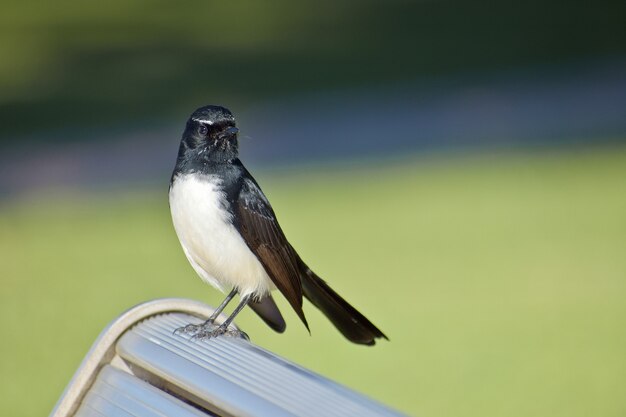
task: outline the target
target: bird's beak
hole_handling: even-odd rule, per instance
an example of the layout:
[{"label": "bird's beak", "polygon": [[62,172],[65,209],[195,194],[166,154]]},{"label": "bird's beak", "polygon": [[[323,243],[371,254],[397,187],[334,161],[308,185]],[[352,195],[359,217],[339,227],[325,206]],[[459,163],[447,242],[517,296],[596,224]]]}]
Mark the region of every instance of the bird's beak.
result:
[{"label": "bird's beak", "polygon": [[221,136],[224,138],[224,137],[229,138],[234,138],[239,131],[240,130],[236,127],[230,127],[224,131]]}]

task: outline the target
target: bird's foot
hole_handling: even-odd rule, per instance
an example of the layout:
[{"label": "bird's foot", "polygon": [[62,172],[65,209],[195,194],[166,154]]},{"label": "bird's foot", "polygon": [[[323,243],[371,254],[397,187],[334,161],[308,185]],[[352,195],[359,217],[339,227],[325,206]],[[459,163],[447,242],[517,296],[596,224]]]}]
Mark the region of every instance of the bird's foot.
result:
[{"label": "bird's foot", "polygon": [[185,326],[175,329],[173,333],[176,334],[183,334],[194,335],[201,331],[203,328],[213,324],[209,323],[205,322],[206,323],[198,324],[189,324]]},{"label": "bird's foot", "polygon": [[190,324],[177,329],[173,332],[191,335],[191,340],[208,340],[220,336],[244,338],[244,339],[249,340],[247,334],[236,329],[226,327],[222,325],[217,325],[211,322],[206,322],[198,325]]}]

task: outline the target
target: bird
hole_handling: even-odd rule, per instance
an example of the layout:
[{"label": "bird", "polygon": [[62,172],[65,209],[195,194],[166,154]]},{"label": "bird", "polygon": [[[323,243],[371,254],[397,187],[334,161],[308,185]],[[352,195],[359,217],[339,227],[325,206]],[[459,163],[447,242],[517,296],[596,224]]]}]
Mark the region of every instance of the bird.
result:
[{"label": "bird", "polygon": [[[169,203],[173,225],[187,259],[201,279],[227,295],[206,321],[201,324],[190,324],[177,330],[201,339],[208,339],[229,333],[229,326],[240,311],[248,306],[271,328],[280,334],[285,331],[286,323],[272,296],[273,290],[279,290],[310,333],[309,326],[303,310],[303,297],[307,299],[324,314],[346,339],[357,344],[372,345],[380,338],[388,339],[386,335],[338,294],[322,279],[311,270],[288,241],[267,198],[257,182],[239,159],[238,129],[233,114],[224,106],[208,105],[195,110],[186,122],[169,188]],[[241,299],[234,311],[218,326],[215,321],[237,294]]]}]

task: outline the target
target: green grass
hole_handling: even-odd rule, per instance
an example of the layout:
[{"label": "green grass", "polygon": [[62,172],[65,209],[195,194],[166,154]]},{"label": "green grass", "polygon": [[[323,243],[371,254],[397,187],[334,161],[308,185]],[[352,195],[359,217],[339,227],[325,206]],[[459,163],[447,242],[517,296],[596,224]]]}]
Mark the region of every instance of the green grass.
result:
[{"label": "green grass", "polygon": [[[256,343],[408,413],[425,416],[623,416],[626,410],[626,193],[626,147],[562,153],[522,154],[494,154],[410,159],[392,166],[375,161],[356,169],[290,173],[267,173],[258,177],[279,214],[284,229],[307,262],[388,334],[391,340],[369,349],[347,343],[318,312],[306,307],[312,331],[311,338],[282,301],[289,325],[285,335],[272,334],[251,312],[245,312],[238,321]],[[39,416],[48,413],[99,331],[122,310],[154,297],[191,297],[215,304],[222,296],[201,283],[186,262],[170,224],[164,188],[160,191],[38,197],[0,206],[0,376],[0,415]]]}]

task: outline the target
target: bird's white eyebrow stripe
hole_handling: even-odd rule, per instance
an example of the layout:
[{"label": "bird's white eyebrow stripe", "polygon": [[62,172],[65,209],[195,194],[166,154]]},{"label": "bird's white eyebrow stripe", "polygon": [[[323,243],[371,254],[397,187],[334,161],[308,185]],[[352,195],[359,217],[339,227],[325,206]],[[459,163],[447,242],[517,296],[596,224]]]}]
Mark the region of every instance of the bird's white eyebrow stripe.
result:
[{"label": "bird's white eyebrow stripe", "polygon": [[211,121],[204,120],[196,118],[192,118],[192,120],[202,123],[207,123],[205,124],[213,125],[213,122]]}]

